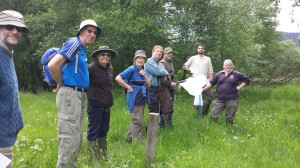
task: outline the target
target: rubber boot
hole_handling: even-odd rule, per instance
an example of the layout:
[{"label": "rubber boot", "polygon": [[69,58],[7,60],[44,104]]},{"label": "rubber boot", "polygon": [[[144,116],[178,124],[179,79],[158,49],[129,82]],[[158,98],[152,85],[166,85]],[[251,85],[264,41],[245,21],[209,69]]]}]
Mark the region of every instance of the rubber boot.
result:
[{"label": "rubber boot", "polygon": [[195,114],[194,112],[196,118],[198,115],[198,110],[199,106],[194,106],[194,110]]},{"label": "rubber boot", "polygon": [[100,137],[96,139],[98,140],[97,141],[100,149],[100,159],[105,161],[109,161],[111,159],[108,157],[107,150],[107,141],[106,137]]},{"label": "rubber boot", "polygon": [[100,149],[97,141],[96,140],[94,141],[87,141],[88,152],[89,156],[89,161],[91,165],[96,166],[100,165]]},{"label": "rubber boot", "polygon": [[194,117],[200,119],[202,118],[202,111],[203,107],[201,106],[195,105],[194,107],[196,116]]}]

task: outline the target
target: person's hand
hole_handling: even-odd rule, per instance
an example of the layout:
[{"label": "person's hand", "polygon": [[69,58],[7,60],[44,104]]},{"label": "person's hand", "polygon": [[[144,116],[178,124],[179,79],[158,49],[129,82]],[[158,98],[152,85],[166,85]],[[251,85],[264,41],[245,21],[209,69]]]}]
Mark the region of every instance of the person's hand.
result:
[{"label": "person's hand", "polygon": [[51,90],[55,93],[57,93],[59,89],[62,85],[61,84],[57,84],[56,88],[54,88]]},{"label": "person's hand", "polygon": [[145,73],[143,69],[142,68],[139,72],[140,75],[144,77],[145,77],[146,74]]},{"label": "person's hand", "polygon": [[130,85],[129,88],[128,87],[127,92],[133,92],[133,89]]},{"label": "person's hand", "polygon": [[241,90],[242,87],[240,85],[235,88],[239,91],[240,90]]},{"label": "person's hand", "polygon": [[174,88],[176,87],[176,83],[175,82],[171,82],[171,87]]}]

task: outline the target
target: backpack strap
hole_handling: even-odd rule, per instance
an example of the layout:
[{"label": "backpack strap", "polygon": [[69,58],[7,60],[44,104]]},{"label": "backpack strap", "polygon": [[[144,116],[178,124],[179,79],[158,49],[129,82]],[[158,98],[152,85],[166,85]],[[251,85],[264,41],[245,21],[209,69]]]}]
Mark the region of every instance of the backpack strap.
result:
[{"label": "backpack strap", "polygon": [[134,66],[131,66],[132,72],[132,73],[129,79],[128,78],[128,83],[129,83],[134,74]]},{"label": "backpack strap", "polygon": [[44,65],[47,65],[58,52],[57,50],[56,52],[55,52],[49,56],[47,60],[46,60]]}]

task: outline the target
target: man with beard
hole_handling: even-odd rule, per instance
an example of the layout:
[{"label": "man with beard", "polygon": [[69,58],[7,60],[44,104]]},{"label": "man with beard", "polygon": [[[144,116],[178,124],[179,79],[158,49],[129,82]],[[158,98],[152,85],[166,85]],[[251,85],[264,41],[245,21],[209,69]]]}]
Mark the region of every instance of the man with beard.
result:
[{"label": "man with beard", "polygon": [[[189,73],[192,73],[192,76],[195,77],[200,74],[205,76],[206,77],[210,80],[213,78],[213,69],[211,60],[208,56],[204,55],[205,51],[205,45],[201,43],[200,43],[197,48],[198,55],[195,55],[189,58],[189,60],[185,63],[184,64],[182,68]],[[203,91],[203,93],[205,96],[205,100],[203,106],[202,113],[202,117],[203,117],[207,116],[209,107],[212,101],[212,94],[211,89],[206,89],[208,90]],[[196,110],[197,109],[200,107],[196,106]]]},{"label": "man with beard", "polygon": [[[2,154],[11,160],[13,160],[13,145],[15,144],[18,133],[23,127],[23,120],[21,111],[20,107],[18,91],[18,84],[13,57],[13,50],[20,40],[24,32],[29,32],[27,28],[24,23],[23,15],[18,12],[11,10],[6,10],[1,12],[0,13],[0,77],[0,137],[0,153]],[[6,167],[11,168],[12,166],[12,162]]]},{"label": "man with beard", "polygon": [[162,60],[160,62],[165,68],[168,71],[170,79],[167,83],[168,84],[168,88],[171,98],[171,110],[168,114],[168,116],[166,120],[164,120],[161,116],[161,125],[164,126],[164,124],[168,124],[166,125],[172,128],[173,127],[172,120],[173,113],[174,111],[173,104],[175,96],[175,92],[176,86],[174,72],[174,67],[172,62],[173,55],[173,51],[171,47],[166,47],[168,48],[165,48],[163,52],[164,52],[164,56]]}]

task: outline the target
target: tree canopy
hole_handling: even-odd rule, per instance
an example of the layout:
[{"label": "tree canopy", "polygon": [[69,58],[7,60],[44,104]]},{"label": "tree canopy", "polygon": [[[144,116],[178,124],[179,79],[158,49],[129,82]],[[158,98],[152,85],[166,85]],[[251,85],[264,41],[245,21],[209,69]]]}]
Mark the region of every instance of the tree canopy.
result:
[{"label": "tree canopy", "polygon": [[147,51],[147,57],[151,57],[151,50],[154,45],[161,45],[165,47],[172,46],[174,53],[174,64],[177,74],[177,80],[182,73],[181,66],[189,57],[196,54],[197,43],[201,42],[206,45],[206,55],[211,57],[215,72],[222,70],[222,64],[225,59],[232,59],[235,65],[235,69],[248,75],[252,80],[252,84],[265,86],[285,84],[296,78],[299,78],[300,60],[299,49],[291,42],[282,42],[281,34],[275,30],[277,24],[274,18],[278,11],[278,0],[226,0],[173,0],[169,1],[157,0],[144,1],[134,0],[66,0],[62,1],[56,0],[5,0],[0,2],[0,10],[12,9],[20,12],[25,16],[26,24],[30,28],[30,33],[24,37],[21,45],[15,50],[15,61],[19,82],[20,89],[27,91],[38,92],[47,88],[42,76],[42,66],[39,62],[42,54],[50,47],[60,47],[65,40],[76,35],[80,22],[86,19],[94,19],[103,30],[100,38],[91,46],[87,47],[87,54],[90,62],[95,60],[89,55],[101,45],[107,45],[117,51],[117,58],[111,61],[114,68],[114,76],[132,64],[134,52],[139,49]]}]

